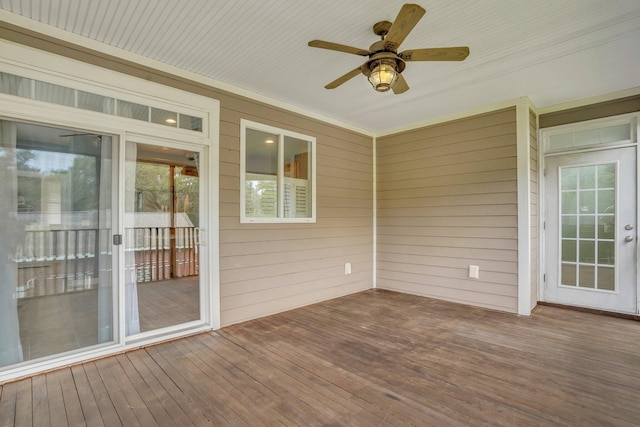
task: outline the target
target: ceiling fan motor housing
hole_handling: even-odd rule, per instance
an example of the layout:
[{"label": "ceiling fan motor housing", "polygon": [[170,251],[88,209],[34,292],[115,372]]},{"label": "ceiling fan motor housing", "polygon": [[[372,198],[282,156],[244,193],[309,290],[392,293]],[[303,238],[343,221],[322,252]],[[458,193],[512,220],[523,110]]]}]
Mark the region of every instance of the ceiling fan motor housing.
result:
[{"label": "ceiling fan motor housing", "polygon": [[398,73],[402,73],[406,66],[406,62],[396,54],[392,52],[387,52],[383,51],[374,54],[370,56],[370,59],[361,66],[361,71],[363,75],[369,76],[371,72],[379,63],[383,63],[392,64]]}]

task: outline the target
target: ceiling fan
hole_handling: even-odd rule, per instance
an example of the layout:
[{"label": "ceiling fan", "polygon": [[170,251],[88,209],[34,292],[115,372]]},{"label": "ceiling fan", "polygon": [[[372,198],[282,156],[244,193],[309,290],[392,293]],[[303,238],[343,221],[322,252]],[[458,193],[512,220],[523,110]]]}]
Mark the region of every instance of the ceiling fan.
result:
[{"label": "ceiling fan", "polygon": [[417,61],[463,61],[469,54],[469,47],[461,47],[412,49],[397,53],[398,48],[426,12],[421,6],[414,4],[404,4],[398,14],[394,22],[383,21],[376,23],[373,27],[373,32],[381,37],[380,41],[373,43],[368,50],[320,40],[313,40],[308,43],[309,46],[370,57],[364,64],[338,78],[325,86],[326,89],[333,89],[337,87],[361,73],[367,76],[375,90],[382,92],[392,89],[395,94],[405,93],[410,88],[401,73],[405,68],[406,62]]}]

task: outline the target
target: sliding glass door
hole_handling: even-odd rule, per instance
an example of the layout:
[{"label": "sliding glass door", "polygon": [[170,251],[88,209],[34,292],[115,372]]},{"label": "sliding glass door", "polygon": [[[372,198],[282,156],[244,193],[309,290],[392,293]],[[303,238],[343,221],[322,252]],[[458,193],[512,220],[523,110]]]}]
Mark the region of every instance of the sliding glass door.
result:
[{"label": "sliding glass door", "polygon": [[130,336],[201,320],[200,249],[201,236],[200,193],[200,170],[201,148],[196,147],[188,149],[127,141],[125,151],[125,227],[124,231],[125,269],[125,317],[126,335]]},{"label": "sliding glass door", "polygon": [[[119,146],[117,137],[98,133],[4,120],[0,122],[0,329],[0,369],[25,362],[63,357],[94,347],[126,343],[125,337],[148,337],[204,322],[200,268],[202,240],[200,166],[203,147],[177,144],[172,147],[130,142]],[[118,153],[124,150],[124,164],[118,164]],[[118,218],[122,218],[124,228],[118,228]],[[118,194],[117,188],[124,188],[124,196]],[[117,184],[122,177],[125,183],[122,187]],[[119,207],[118,200],[124,203],[124,210]]]},{"label": "sliding glass door", "polygon": [[0,368],[18,363],[74,351],[114,341],[114,318],[115,308],[112,239],[113,224],[112,177],[114,138],[108,135],[54,127],[0,120]]}]

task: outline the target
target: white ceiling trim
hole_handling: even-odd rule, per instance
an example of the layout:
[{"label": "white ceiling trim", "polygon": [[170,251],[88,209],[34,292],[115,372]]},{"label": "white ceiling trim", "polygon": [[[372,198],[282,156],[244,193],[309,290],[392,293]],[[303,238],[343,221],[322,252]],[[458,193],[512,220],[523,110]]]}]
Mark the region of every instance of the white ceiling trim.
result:
[{"label": "white ceiling trim", "polygon": [[614,92],[600,96],[590,97],[565,103],[561,103],[536,109],[539,115],[575,108],[583,107],[585,106],[632,96],[640,95],[640,86],[621,91]]}]

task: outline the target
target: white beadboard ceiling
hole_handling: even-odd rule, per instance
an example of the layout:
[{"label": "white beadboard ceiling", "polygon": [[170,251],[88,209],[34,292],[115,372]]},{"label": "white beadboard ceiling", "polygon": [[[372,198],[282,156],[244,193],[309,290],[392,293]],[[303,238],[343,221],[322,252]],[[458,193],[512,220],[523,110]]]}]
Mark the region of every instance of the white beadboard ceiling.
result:
[{"label": "white beadboard ceiling", "polygon": [[[373,133],[378,133],[527,96],[539,108],[640,87],[640,0],[417,0],[427,12],[398,50],[430,47],[469,46],[471,54],[464,62],[411,62],[403,73],[411,89],[404,94],[376,93],[362,74],[331,91],[322,86],[364,62],[364,57],[308,47],[307,41],[319,39],[367,49],[377,38],[370,27],[379,20],[393,20],[404,2],[400,0],[261,0],[0,0],[5,19],[17,15],[201,75],[275,101],[279,105],[330,118]],[[49,28],[33,22],[35,30]]]}]

